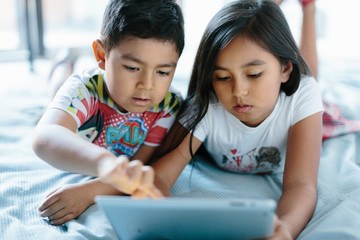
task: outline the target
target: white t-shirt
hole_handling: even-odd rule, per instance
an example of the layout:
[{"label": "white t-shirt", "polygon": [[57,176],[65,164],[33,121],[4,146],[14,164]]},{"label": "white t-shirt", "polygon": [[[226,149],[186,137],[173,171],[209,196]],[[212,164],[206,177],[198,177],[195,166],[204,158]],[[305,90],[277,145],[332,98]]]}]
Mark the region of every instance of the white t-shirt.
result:
[{"label": "white t-shirt", "polygon": [[292,96],[286,96],[284,92],[281,92],[273,111],[261,124],[256,127],[248,127],[231,114],[219,103],[211,103],[205,116],[195,130],[194,136],[202,142],[209,153],[220,167],[230,171],[248,173],[274,173],[283,172],[286,153],[286,147],[288,136],[288,131],[290,127],[305,118],[318,112],[322,112],[323,108],[320,90],[316,82],[312,77],[304,76],[301,80],[298,90]]}]

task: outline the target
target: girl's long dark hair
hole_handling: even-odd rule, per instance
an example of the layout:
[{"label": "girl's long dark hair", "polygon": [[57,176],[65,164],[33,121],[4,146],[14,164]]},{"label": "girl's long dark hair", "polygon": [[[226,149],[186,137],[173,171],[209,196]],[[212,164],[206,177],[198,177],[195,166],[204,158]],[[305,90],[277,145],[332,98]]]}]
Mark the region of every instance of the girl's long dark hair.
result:
[{"label": "girl's long dark hair", "polygon": [[[178,118],[186,126],[186,130],[180,127],[176,124],[172,132],[177,131],[178,133],[168,135],[173,135],[171,142],[175,148],[190,131],[191,133],[191,140],[195,128],[204,117],[208,109],[209,104],[215,94],[212,84],[212,77],[216,60],[219,52],[231,42],[235,38],[239,36],[243,36],[255,42],[272,54],[279,60],[282,65],[292,61],[293,68],[288,81],[281,84],[281,90],[288,96],[292,95],[298,88],[302,74],[311,75],[310,71],[301,54],[296,44],[284,15],[278,5],[271,0],[240,0],[231,2],[227,5],[216,14],[209,23],[202,37],[195,60],[185,103],[181,109]],[[190,152],[193,157],[193,153],[190,141]]]}]

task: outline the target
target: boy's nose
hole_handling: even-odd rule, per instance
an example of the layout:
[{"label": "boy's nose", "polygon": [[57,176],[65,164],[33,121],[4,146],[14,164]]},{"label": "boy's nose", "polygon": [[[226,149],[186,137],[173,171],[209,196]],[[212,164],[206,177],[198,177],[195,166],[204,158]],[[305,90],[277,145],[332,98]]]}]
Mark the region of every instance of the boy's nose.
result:
[{"label": "boy's nose", "polygon": [[138,84],[138,87],[144,89],[148,90],[153,89],[154,85],[154,80],[152,74],[148,73],[143,73],[145,74],[142,74],[141,78]]}]

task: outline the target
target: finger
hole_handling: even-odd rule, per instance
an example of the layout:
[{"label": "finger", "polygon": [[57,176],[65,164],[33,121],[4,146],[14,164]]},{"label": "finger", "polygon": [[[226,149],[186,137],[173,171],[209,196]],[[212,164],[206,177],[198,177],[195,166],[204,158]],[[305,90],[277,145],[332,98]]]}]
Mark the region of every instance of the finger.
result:
[{"label": "finger", "polygon": [[[126,165],[128,161],[125,156],[125,158],[121,156],[117,158],[106,158],[101,161],[99,165],[99,177],[106,177],[110,175],[119,169],[120,169],[125,165]],[[119,166],[121,167],[118,167]]]},{"label": "finger", "polygon": [[139,190],[134,191],[132,195],[130,196],[133,198],[138,199],[142,199],[147,198],[147,194],[141,190],[137,189]]},{"label": "finger", "polygon": [[115,176],[112,182],[118,189],[125,193],[130,194],[132,195],[134,191],[138,188],[141,182],[142,174],[142,170],[143,164],[141,161],[137,160],[133,160],[127,164],[127,166],[122,165],[123,169],[127,169],[125,174],[122,173]]},{"label": "finger", "polygon": [[59,210],[48,216],[48,219],[52,221],[52,220],[56,220],[60,219],[69,214],[72,213],[69,208],[63,208]]},{"label": "finger", "polygon": [[[139,175],[135,173],[139,171],[141,173],[141,166],[138,170],[138,165],[142,165],[142,162],[138,161],[134,161],[129,163],[129,159],[125,156],[121,156],[115,159],[107,159],[103,160],[99,169],[99,173],[101,173],[100,177],[102,181],[108,184],[112,185],[120,191],[127,194],[132,194],[135,189],[139,186],[139,182],[136,182],[137,179],[141,178],[141,174]],[[135,182],[130,182],[130,174]]]},{"label": "finger", "polygon": [[65,215],[68,218],[72,216],[74,218],[78,216],[79,215],[76,215],[74,211],[73,211],[69,208],[64,208],[60,210],[53,214],[48,217],[49,220],[52,221],[63,219],[64,219]]},{"label": "finger", "polygon": [[114,176],[120,175],[121,176],[127,176],[127,170],[129,162],[129,158],[127,156],[123,155],[120,156],[115,159],[115,164],[113,168],[114,168],[112,172],[110,173]]},{"label": "finger", "polygon": [[154,198],[162,198],[163,196],[163,195],[160,190],[158,190],[154,184],[155,174],[154,169],[148,166],[143,166],[142,168],[143,174],[141,184],[139,187],[139,189],[145,192],[149,197]]},{"label": "finger", "polygon": [[55,225],[61,225],[76,218],[73,213],[70,213],[58,219],[50,220],[50,224]]},{"label": "finger", "polygon": [[50,198],[49,197],[60,189],[60,187],[59,187],[55,189],[49,193],[46,197],[46,198]]},{"label": "finger", "polygon": [[59,197],[55,195],[56,196],[51,196],[46,199],[38,209],[41,212],[48,208],[48,207],[52,205],[58,201],[59,201]]},{"label": "finger", "polygon": [[134,186],[134,191],[139,186],[141,182],[142,172],[143,163],[139,160],[132,160],[128,165],[128,172],[129,184]]},{"label": "finger", "polygon": [[55,214],[56,213],[64,208],[66,206],[64,206],[58,202],[50,206],[43,211],[40,212],[40,216],[43,217],[48,217]]},{"label": "finger", "polygon": [[129,158],[124,155],[119,156],[117,159],[116,158],[118,164],[117,165],[118,168],[121,168],[118,170],[121,170],[123,174],[126,174],[127,165],[129,164]]},{"label": "finger", "polygon": [[164,196],[160,190],[153,185],[151,187],[150,185],[147,189],[146,193],[147,193],[149,197],[156,199],[160,199],[165,197]]}]

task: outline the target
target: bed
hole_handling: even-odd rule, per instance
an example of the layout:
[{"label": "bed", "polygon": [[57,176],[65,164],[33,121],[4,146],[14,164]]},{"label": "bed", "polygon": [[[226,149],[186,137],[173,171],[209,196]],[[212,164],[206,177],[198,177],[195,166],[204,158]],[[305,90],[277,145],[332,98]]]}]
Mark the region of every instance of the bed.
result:
[{"label": "bed", "polygon": [[[85,239],[118,239],[106,218],[97,205],[90,206],[80,217],[61,226],[52,226],[38,215],[38,208],[47,194],[58,185],[87,181],[91,177],[63,172],[48,165],[37,157],[31,150],[31,136],[37,122],[46,107],[47,101],[46,89],[43,81],[31,74],[25,79],[18,80],[15,75],[6,80],[17,82],[0,91],[0,235],[0,239],[25,239],[29,240],[46,239],[78,240]],[[311,220],[298,239],[325,240],[332,240],[360,239],[360,133],[345,132],[324,141],[321,156],[318,184],[318,200],[315,212]],[[195,167],[188,165],[170,192],[176,197],[209,198],[272,198],[277,200],[281,193],[281,175],[258,176],[227,173],[213,165],[206,155],[201,155]],[[328,63],[322,63],[319,76],[323,97],[326,102],[334,103],[341,109],[343,116],[349,119],[360,120],[360,72],[358,68],[360,62],[353,62],[344,68]]]}]

